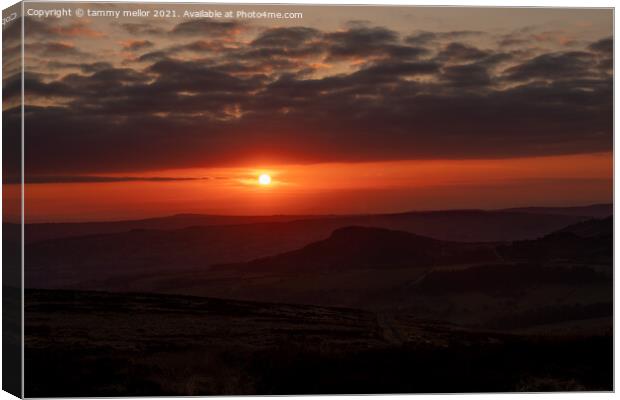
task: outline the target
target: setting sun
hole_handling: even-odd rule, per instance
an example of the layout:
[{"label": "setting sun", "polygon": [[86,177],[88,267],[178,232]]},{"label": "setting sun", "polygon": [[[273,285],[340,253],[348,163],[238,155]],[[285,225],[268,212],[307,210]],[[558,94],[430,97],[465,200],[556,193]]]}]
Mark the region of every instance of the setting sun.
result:
[{"label": "setting sun", "polygon": [[258,183],[261,185],[268,185],[271,183],[271,179],[270,175],[266,174],[261,174],[258,178]]}]

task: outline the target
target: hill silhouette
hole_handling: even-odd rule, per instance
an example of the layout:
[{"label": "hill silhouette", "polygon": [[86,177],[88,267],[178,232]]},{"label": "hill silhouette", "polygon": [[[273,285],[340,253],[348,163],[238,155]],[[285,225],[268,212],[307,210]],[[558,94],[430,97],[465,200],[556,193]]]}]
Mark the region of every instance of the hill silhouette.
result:
[{"label": "hill silhouette", "polygon": [[592,219],[579,223],[568,226],[558,231],[562,233],[566,232],[575,234],[577,236],[584,238],[593,237],[608,236],[613,235],[613,217],[611,216],[601,219]]},{"label": "hill silhouette", "polygon": [[598,219],[606,218],[613,214],[613,204],[593,204],[593,205],[569,207],[525,207],[505,209],[502,211],[520,212],[536,214],[569,215],[588,217]]},{"label": "hill silhouette", "polygon": [[[551,384],[558,388],[609,389],[613,382],[607,371],[602,376],[595,366],[610,362],[613,322],[613,218],[593,219],[581,209],[533,208],[501,211],[461,210],[354,216],[309,216],[238,217],[187,215],[148,220],[76,224],[36,224],[27,226],[25,283],[27,311],[26,332],[28,338],[25,356],[31,361],[26,377],[39,383],[28,395],[76,396],[128,394],[139,395],[226,394],[226,387],[243,381],[243,393],[313,393],[304,376],[318,377],[333,393],[384,392],[396,382],[409,382],[402,392],[481,390],[494,373],[495,390],[540,390]],[[20,226],[4,224],[5,242],[18,249]],[[118,371],[126,371],[132,377],[119,382]],[[169,377],[164,387],[154,384],[162,375]],[[186,378],[187,365],[200,373]],[[603,212],[606,207],[591,207],[584,211]],[[67,365],[81,374],[66,374]],[[187,378],[193,385],[182,385]]]},{"label": "hill silhouette", "polygon": [[[571,224],[599,216],[601,207],[606,210],[608,206],[575,208],[531,208],[491,211],[473,210],[417,211],[400,213],[367,215],[285,215],[263,216],[227,216],[192,214],[180,214],[167,217],[120,221],[60,223],[34,223],[26,225],[25,238],[27,243],[71,237],[128,232],[134,230],[176,230],[191,227],[223,226],[282,223],[307,224],[313,226],[322,225],[327,233],[344,226],[371,226],[405,231],[444,240],[465,241],[499,241],[533,239]],[[4,224],[6,233],[3,240],[19,240],[20,236],[19,224]]]},{"label": "hill silhouette", "polygon": [[379,228],[359,227],[355,226],[336,229],[328,239],[309,244],[301,249],[274,256],[262,258],[248,263],[218,266],[220,268],[231,269],[240,271],[281,272],[322,271],[374,268],[381,269],[406,268],[418,268],[446,264],[461,264],[475,262],[493,262],[499,260],[491,245],[482,245],[459,243],[442,241],[406,232]]},{"label": "hill silhouette", "polygon": [[[88,288],[96,287],[95,282],[115,280],[120,282],[124,277],[148,274],[177,273],[181,271],[202,271],[212,265],[243,262],[296,250],[308,244],[326,239],[336,230],[349,226],[358,226],[397,230],[441,240],[470,242],[512,240],[536,238],[571,224],[584,221],[584,217],[473,210],[421,212],[379,215],[310,217],[288,221],[286,216],[261,217],[257,220],[281,219],[279,222],[255,222],[254,217],[221,217],[182,215],[169,218],[105,223],[63,224],[32,224],[26,226],[25,234],[31,241],[26,244],[26,284],[30,287],[74,287],[90,281]],[[139,228],[113,233],[98,233],[76,236],[72,235],[98,229],[128,229],[133,226]],[[167,228],[191,223],[215,223],[207,226],[194,226],[178,229]],[[159,226],[163,229],[143,229],[144,226]],[[50,236],[69,235],[50,239],[41,239]],[[245,222],[231,225],[225,223],[232,221]],[[384,252],[383,257],[391,257],[388,252]],[[108,282],[104,287],[117,284]],[[419,259],[418,263],[431,262]]]},{"label": "hill silhouette", "polygon": [[[70,222],[48,223],[34,223],[26,225],[25,238],[27,243],[60,238],[83,236],[98,234],[106,234],[126,232],[134,230],[176,230],[190,227],[252,224],[282,222],[320,218],[326,218],[326,216],[281,215],[265,216],[236,216],[193,214],[177,214],[170,216],[133,220],[106,221],[94,222]],[[19,226],[15,224],[6,224],[12,227],[16,235]]]},{"label": "hill silhouette", "polygon": [[501,246],[497,249],[505,258],[533,262],[547,262],[556,261],[602,264],[611,264],[613,256],[613,217],[602,219],[593,219],[566,227],[536,240],[517,241],[509,245]]}]

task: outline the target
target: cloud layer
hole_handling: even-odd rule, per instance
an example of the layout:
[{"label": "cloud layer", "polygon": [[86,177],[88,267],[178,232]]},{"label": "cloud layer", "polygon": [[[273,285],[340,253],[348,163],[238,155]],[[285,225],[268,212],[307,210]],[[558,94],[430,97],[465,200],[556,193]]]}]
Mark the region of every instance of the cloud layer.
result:
[{"label": "cloud layer", "polygon": [[[259,163],[302,163],[407,159],[492,158],[612,151],[612,38],[583,43],[569,40],[560,46],[542,46],[527,32],[498,35],[482,31],[402,32],[364,22],[352,22],[339,31],[325,31],[309,26],[262,28],[241,23],[194,20],[168,28],[147,24],[122,24],[108,29],[124,32],[125,40],[115,41],[88,25],[59,26],[57,22],[26,21],[31,35],[26,47],[26,139],[28,172],[40,174],[74,174]],[[116,52],[103,57],[80,45],[86,39],[115,45]],[[19,93],[14,77],[5,79],[5,97]],[[19,109],[5,113],[5,124],[19,124]],[[538,39],[557,41],[558,35],[549,35]]]}]

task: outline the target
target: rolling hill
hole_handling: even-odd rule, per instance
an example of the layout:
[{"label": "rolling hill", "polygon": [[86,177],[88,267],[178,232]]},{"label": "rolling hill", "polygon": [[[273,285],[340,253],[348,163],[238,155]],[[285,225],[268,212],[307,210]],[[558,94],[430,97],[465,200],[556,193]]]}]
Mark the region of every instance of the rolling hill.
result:
[{"label": "rolling hill", "polygon": [[347,227],[335,230],[327,239],[310,244],[298,250],[241,264],[216,266],[221,269],[241,271],[277,272],[283,273],[322,272],[358,269],[377,269],[422,268],[443,265],[489,262],[497,262],[499,259],[492,245],[461,243],[442,241],[401,231],[364,227]]},{"label": "rolling hill", "polygon": [[[419,212],[387,215],[320,217],[287,221],[287,217],[258,217],[283,219],[279,222],[257,222],[251,217],[236,225],[228,225],[238,217],[181,216],[159,219],[113,223],[59,224],[35,224],[26,226],[26,236],[33,240],[26,245],[26,286],[31,287],[52,287],[67,288],[80,287],[97,288],[97,284],[106,280],[105,287],[123,284],[123,280],[140,275],[172,274],[204,272],[211,265],[244,262],[297,250],[308,244],[326,239],[335,231],[348,226],[371,227],[395,230],[444,241],[462,241],[466,242],[523,240],[537,238],[572,224],[585,221],[584,217],[505,212],[465,210],[458,211]],[[131,229],[127,231],[70,236],[98,229],[109,230]],[[216,225],[188,227],[177,229],[172,227],[195,223],[212,223]],[[144,226],[157,226],[162,229],[144,229]],[[41,239],[50,236],[70,235],[51,239]],[[383,251],[383,257],[390,257],[389,251]]]},{"label": "rolling hill", "polygon": [[[389,229],[402,230],[439,239],[461,241],[492,241],[532,239],[574,223],[605,214],[611,209],[611,205],[570,208],[527,208],[489,211],[477,210],[418,211],[401,213],[368,215],[323,215],[305,216],[301,215],[249,216],[226,216],[191,214],[182,214],[166,217],[137,220],[100,222],[58,223],[34,223],[25,225],[25,241],[29,243],[53,239],[101,234],[121,233],[136,230],[176,230],[188,227],[257,224],[315,222],[324,225],[330,231],[342,227],[355,225],[379,227]],[[5,224],[4,240],[19,240],[19,226],[14,224]]]},{"label": "rolling hill", "polygon": [[594,205],[570,207],[526,207],[506,209],[502,211],[516,212],[520,212],[538,214],[567,215],[579,216],[599,219],[603,219],[612,215],[613,215],[613,204],[592,204]]}]

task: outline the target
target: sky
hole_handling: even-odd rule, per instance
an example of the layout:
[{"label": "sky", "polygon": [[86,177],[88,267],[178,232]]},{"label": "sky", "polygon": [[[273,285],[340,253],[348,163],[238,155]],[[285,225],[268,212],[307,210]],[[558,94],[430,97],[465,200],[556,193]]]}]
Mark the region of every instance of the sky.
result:
[{"label": "sky", "polygon": [[[198,19],[180,17],[185,10],[205,9],[205,5],[170,5],[179,18],[115,18],[103,17],[27,18],[25,28],[25,200],[27,221],[70,221],[138,218],[189,212],[233,215],[359,213],[462,208],[496,208],[537,205],[579,205],[612,201],[612,10],[595,9],[556,9],[318,6],[207,6],[212,10],[262,10],[303,13],[303,18],[286,20]],[[19,74],[15,64],[4,62],[3,84],[5,121],[8,126],[19,123]],[[144,4],[82,4],[83,9],[111,10],[154,9]],[[4,32],[4,54],[18,50],[18,36]],[[27,3],[26,9],[57,9],[60,3]],[[271,185],[258,185],[260,173],[272,176]],[[17,193],[14,183],[5,193]]]}]

